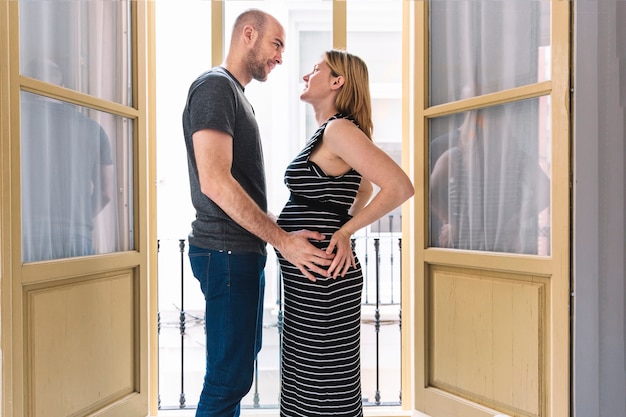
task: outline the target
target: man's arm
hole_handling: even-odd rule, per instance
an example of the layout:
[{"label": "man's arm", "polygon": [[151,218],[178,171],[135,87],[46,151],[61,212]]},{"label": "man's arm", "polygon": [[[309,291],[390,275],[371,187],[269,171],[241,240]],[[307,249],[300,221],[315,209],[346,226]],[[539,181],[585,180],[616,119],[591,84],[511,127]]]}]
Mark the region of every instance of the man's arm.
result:
[{"label": "man's arm", "polygon": [[231,169],[233,157],[233,141],[231,136],[224,132],[210,129],[205,129],[193,133],[193,144],[201,189],[204,194],[214,202],[230,217],[242,227],[275,247],[289,262],[298,267],[301,272],[310,279],[314,281],[314,277],[308,270],[321,274],[328,273],[319,266],[330,266],[332,256],[311,244],[308,239],[322,240],[324,236],[318,232],[304,230],[292,233],[287,233],[282,229],[264,212],[260,208],[235,179],[231,173]]},{"label": "man's arm", "polygon": [[94,184],[94,189],[92,195],[92,204],[93,212],[92,216],[95,217],[111,200],[113,196],[113,177],[114,171],[113,164],[108,164],[104,165],[99,165],[98,169],[100,170],[97,183],[98,184]]}]

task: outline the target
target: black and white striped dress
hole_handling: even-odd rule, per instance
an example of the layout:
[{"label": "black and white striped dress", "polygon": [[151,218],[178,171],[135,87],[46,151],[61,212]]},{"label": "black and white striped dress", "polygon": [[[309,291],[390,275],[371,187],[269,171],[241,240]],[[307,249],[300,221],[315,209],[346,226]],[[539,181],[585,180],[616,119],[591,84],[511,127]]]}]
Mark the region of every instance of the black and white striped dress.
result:
[{"label": "black and white striped dress", "polygon": [[[362,417],[362,405],[360,376],[360,328],[363,275],[357,259],[357,269],[351,268],[345,276],[334,279],[316,275],[318,281],[312,282],[278,254],[283,277],[284,299],[284,325],[282,341],[282,383],[280,407],[280,417],[331,416]],[[337,177],[328,176],[309,158],[312,150],[321,140],[328,120],[316,132],[299,155],[289,165],[285,174],[285,182],[292,195],[278,219],[279,225],[287,231],[306,229],[318,231],[325,235],[325,240],[312,243],[321,248],[326,248],[333,233],[341,227],[349,218],[347,213],[355,198],[362,176],[354,170]],[[335,115],[329,121],[343,116]]]}]

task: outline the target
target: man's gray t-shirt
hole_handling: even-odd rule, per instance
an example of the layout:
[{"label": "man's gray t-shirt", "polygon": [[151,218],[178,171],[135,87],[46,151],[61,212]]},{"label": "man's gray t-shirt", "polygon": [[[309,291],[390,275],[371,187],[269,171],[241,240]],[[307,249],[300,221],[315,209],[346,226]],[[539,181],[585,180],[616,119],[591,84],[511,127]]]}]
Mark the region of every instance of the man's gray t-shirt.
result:
[{"label": "man's gray t-shirt", "polygon": [[192,231],[189,236],[189,243],[205,249],[253,252],[266,254],[266,243],[237,224],[216,204],[201,191],[192,138],[193,133],[205,129],[213,129],[228,133],[233,139],[233,160],[231,170],[233,176],[262,210],[267,212],[266,189],[261,139],[252,106],[244,95],[244,87],[223,67],[216,67],[199,76],[191,85],[183,115],[183,129],[187,149],[191,196],[196,212],[196,218],[192,223]]}]

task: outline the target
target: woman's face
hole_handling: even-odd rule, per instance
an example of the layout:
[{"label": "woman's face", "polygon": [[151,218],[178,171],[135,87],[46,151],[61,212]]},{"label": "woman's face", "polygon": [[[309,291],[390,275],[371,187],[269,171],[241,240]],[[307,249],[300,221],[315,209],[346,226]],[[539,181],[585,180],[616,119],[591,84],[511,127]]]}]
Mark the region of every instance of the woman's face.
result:
[{"label": "woman's face", "polygon": [[326,97],[330,92],[332,83],[334,78],[331,73],[330,69],[325,60],[322,59],[314,65],[313,70],[309,73],[304,75],[303,78],[305,85],[300,97],[302,101],[309,102],[318,97]]}]

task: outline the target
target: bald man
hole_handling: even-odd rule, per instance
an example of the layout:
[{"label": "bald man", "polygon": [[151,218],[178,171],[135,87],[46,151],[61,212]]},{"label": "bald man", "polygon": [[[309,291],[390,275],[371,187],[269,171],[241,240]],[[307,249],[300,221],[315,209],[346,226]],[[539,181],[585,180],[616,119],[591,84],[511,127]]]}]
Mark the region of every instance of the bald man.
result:
[{"label": "bald man", "polygon": [[261,140],[253,108],[244,94],[245,86],[254,79],[263,83],[276,65],[281,65],[285,42],[285,33],[281,24],[269,14],[255,9],[242,13],[235,21],[228,53],[223,63],[199,76],[191,85],[183,115],[183,129],[187,149],[191,196],[196,213],[189,239],[189,257],[194,275],[198,280],[206,301],[207,364],[203,387],[195,417],[239,417],[240,401],[248,392],[253,380],[254,360],[261,346],[261,338],[266,242],[272,245],[307,276],[312,277],[312,272],[323,273],[333,257],[309,243],[309,239],[320,240],[324,237],[318,232],[303,230],[287,234],[267,213],[266,189]]}]

